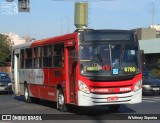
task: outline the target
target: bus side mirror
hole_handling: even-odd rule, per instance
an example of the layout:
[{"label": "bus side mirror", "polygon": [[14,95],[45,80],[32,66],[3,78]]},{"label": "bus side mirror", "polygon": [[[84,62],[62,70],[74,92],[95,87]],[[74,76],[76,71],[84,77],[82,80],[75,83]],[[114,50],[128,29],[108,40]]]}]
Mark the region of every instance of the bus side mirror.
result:
[{"label": "bus side mirror", "polygon": [[73,50],[72,53],[72,57],[74,62],[77,62],[78,60],[78,54],[76,50]]}]

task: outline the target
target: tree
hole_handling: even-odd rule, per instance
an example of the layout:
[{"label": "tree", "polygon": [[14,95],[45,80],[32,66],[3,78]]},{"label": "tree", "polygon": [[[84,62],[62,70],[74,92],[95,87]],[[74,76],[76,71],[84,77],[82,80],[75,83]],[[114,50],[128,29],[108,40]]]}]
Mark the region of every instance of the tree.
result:
[{"label": "tree", "polygon": [[6,65],[8,59],[9,60],[10,59],[11,51],[11,41],[9,37],[9,36],[2,34],[0,34],[0,67],[2,67]]},{"label": "tree", "polygon": [[154,64],[153,65],[152,69],[151,70],[154,75],[160,79],[160,59],[157,59],[156,63]]}]

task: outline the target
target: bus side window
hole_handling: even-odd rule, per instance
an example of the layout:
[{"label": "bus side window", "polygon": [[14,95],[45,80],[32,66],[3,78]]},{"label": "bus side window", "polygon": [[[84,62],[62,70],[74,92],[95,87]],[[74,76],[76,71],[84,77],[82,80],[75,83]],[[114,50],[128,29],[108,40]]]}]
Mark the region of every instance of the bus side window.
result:
[{"label": "bus side window", "polygon": [[14,51],[12,51],[12,69],[14,69]]},{"label": "bus side window", "polygon": [[60,44],[58,44],[54,45],[54,57],[53,55],[54,59],[54,67],[63,67],[64,65],[64,44],[62,43]]},{"label": "bus side window", "polygon": [[52,45],[50,45],[48,46],[47,55],[48,63],[48,67],[52,67]]},{"label": "bus side window", "polygon": [[39,66],[37,67],[41,68],[42,66],[42,48],[40,47],[38,47],[38,56],[37,54],[38,58],[38,64]]},{"label": "bus side window", "polygon": [[52,67],[52,45],[47,45],[49,46],[44,46],[43,49],[43,67]]},{"label": "bus side window", "polygon": [[42,63],[41,65],[42,62],[41,57],[42,52],[41,51],[41,47],[37,47],[35,48],[34,49],[33,55],[34,54],[33,58],[34,64],[34,68],[41,68]]},{"label": "bus side window", "polygon": [[26,51],[25,56],[25,68],[32,68],[32,49],[30,48],[28,48],[24,51]]},{"label": "bus side window", "polygon": [[25,54],[24,49],[21,49],[20,52],[20,68],[23,69],[24,67],[24,62],[25,58],[24,60],[25,56],[24,58]]}]

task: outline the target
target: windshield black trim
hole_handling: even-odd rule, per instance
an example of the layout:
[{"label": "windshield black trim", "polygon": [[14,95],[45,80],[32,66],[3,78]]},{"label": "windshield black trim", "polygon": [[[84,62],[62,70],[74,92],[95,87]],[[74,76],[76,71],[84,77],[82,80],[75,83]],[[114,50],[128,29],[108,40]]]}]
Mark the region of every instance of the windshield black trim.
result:
[{"label": "windshield black trim", "polygon": [[[115,86],[89,86],[92,88],[115,88],[126,87],[133,86],[133,84],[126,84],[128,85]],[[120,81],[116,81],[116,82],[120,82],[121,80]]]},{"label": "windshield black trim", "polygon": [[131,41],[127,42],[129,41],[119,40],[113,41],[109,40],[105,41],[107,40],[102,40],[88,41],[82,41],[84,40],[80,41],[80,44],[78,45],[89,45],[94,43],[95,44],[101,45],[102,44],[117,44],[121,43],[125,44],[123,43],[137,44],[137,42],[133,41]]},{"label": "windshield black trim", "polygon": [[[100,41],[124,41],[122,40],[132,42],[137,42],[136,38],[135,40],[136,35],[135,37],[135,31],[131,30],[93,30],[91,31],[87,31],[81,32],[81,42],[86,42],[86,41],[89,42],[93,42],[97,41],[96,39],[92,37],[94,39],[92,40],[87,40],[85,41],[85,36],[87,36],[88,38],[89,34],[92,34],[94,36],[99,36],[97,37],[98,41],[100,39]],[[124,34],[122,35],[128,35],[129,37],[129,39],[126,39],[118,38],[118,40],[114,37],[116,36]],[[107,39],[107,36],[111,36],[109,35],[113,35],[113,39]],[[106,35],[105,34],[106,39],[102,39],[104,32]],[[99,38],[100,36],[101,38]],[[99,34],[101,35],[98,35]]]},{"label": "windshield black trim", "polygon": [[97,75],[93,76],[88,75],[84,76],[86,77],[92,81],[98,82],[101,81],[108,81],[113,82],[118,81],[116,82],[120,81],[131,80],[137,75],[135,73],[134,75],[130,75],[116,76],[95,76]]}]

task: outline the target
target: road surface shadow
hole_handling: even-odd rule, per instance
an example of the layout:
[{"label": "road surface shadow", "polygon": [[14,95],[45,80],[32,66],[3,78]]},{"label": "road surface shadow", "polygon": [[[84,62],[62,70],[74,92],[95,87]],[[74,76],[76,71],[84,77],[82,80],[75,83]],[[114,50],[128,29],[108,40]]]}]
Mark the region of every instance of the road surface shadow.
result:
[{"label": "road surface shadow", "polygon": [[24,96],[14,96],[14,99],[19,101],[23,101],[24,103]]},{"label": "road surface shadow", "polygon": [[141,94],[144,96],[142,97],[149,96],[160,96],[160,92],[155,93],[151,92],[152,93],[145,93]]},{"label": "road surface shadow", "polygon": [[[67,105],[68,109],[69,109],[68,112],[73,114],[84,115],[100,115],[113,113],[114,112],[110,112],[108,106],[99,106],[85,107],[81,107],[73,105]],[[40,101],[35,103],[36,104],[52,108],[57,109],[57,105],[56,102],[55,102],[44,100],[41,99]],[[115,113],[135,113],[135,111],[127,106],[128,105],[121,105],[121,106],[118,112]],[[13,98],[17,100],[20,101],[24,101],[24,96],[17,96]]]},{"label": "road surface shadow", "polygon": [[[49,116],[55,120],[93,120],[98,122],[96,123],[103,123],[103,120],[118,120],[127,119],[128,115],[128,114],[132,114],[137,112],[135,111],[127,106],[128,105],[121,105],[121,106],[118,112],[110,112],[108,107],[107,106],[103,106],[85,107],[81,107],[73,105],[67,105],[69,109],[69,111],[67,112],[60,112],[57,114],[48,114],[48,116]],[[57,110],[56,106],[57,106],[56,102],[49,101],[45,100],[40,100],[39,103],[32,103],[34,104],[43,106],[55,109]],[[16,100],[19,101],[24,101],[24,96],[18,96],[13,98]]]},{"label": "road surface shadow", "polygon": [[111,112],[108,107],[109,106],[99,106],[85,107],[81,107],[70,105],[69,108],[69,112],[71,113],[83,115],[101,115],[106,114],[121,113],[134,113],[136,112],[125,105],[121,105],[120,109],[116,112]]}]

